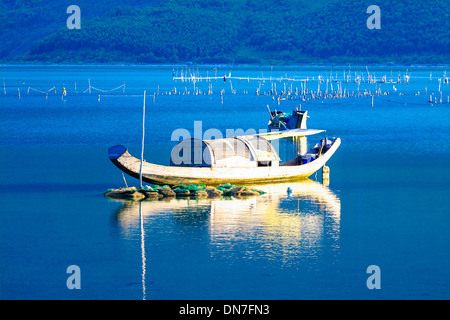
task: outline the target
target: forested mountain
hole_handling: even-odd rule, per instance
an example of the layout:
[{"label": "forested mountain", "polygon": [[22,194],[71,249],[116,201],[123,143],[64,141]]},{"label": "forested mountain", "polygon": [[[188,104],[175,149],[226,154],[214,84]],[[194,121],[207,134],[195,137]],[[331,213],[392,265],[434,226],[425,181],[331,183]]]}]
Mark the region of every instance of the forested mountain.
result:
[{"label": "forested mountain", "polygon": [[[389,62],[400,63],[450,63],[450,0],[423,0],[419,1],[399,0],[355,0],[351,1],[323,0],[216,0],[155,1],[132,0],[89,1],[85,0],[73,1],[81,8],[81,30],[66,28],[67,13],[66,8],[73,2],[63,1],[18,0],[0,2],[1,47],[0,60],[4,62],[87,63],[97,62],[154,63],[175,63],[191,61],[195,63],[263,63],[280,64],[322,62],[355,63]],[[366,12],[367,8],[376,2],[381,11],[381,29],[368,29],[366,23],[371,14]]]}]

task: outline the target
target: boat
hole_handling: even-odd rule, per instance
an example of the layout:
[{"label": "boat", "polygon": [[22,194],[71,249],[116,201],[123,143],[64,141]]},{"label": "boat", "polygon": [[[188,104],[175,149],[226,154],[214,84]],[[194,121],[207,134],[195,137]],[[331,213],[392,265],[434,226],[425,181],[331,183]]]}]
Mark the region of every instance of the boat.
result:
[{"label": "boat", "polygon": [[291,130],[210,140],[203,140],[191,138],[182,140],[173,148],[169,166],[150,163],[132,156],[124,145],[117,145],[110,147],[108,151],[109,159],[121,170],[131,176],[139,179],[142,173],[142,181],[153,184],[164,185],[193,184],[204,184],[213,186],[226,183],[239,184],[276,182],[282,181],[306,179],[324,166],[338,148],[341,142],[340,138],[324,138],[308,151],[287,162],[281,162],[277,152],[269,140],[286,136],[293,137],[302,137],[324,131],[322,130],[295,129]]}]

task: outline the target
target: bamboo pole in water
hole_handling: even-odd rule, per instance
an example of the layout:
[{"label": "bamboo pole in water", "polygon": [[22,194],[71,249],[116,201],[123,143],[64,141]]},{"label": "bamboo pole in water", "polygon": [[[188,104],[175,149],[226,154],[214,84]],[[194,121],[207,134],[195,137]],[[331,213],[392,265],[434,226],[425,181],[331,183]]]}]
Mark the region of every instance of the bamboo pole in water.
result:
[{"label": "bamboo pole in water", "polygon": [[329,167],[324,165],[322,168],[322,184],[325,186],[329,186],[330,182],[330,171]]},{"label": "bamboo pole in water", "polygon": [[124,175],[122,171],[122,176],[126,186],[126,188],[128,188],[128,184],[127,183]]},{"label": "bamboo pole in water", "polygon": [[144,89],[143,111],[143,122],[142,141],[141,157],[140,168],[140,183],[139,185],[141,189],[142,187],[142,169],[143,165],[144,147],[145,129],[145,102],[146,92]]}]

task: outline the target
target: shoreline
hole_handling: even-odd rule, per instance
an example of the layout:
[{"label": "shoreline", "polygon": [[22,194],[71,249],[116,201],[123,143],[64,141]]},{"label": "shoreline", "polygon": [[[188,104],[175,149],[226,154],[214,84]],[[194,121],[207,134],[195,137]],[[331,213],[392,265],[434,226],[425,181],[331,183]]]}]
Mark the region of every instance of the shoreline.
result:
[{"label": "shoreline", "polygon": [[418,68],[450,68],[450,64],[440,63],[442,64],[408,64],[372,63],[362,64],[340,63],[307,63],[285,64],[236,64],[223,63],[211,64],[207,63],[191,64],[186,63],[160,64],[156,63],[152,64],[120,63],[84,63],[80,64],[68,63],[41,63],[43,62],[35,63],[32,62],[28,63],[4,63],[0,62],[0,68],[5,67],[25,67],[29,66],[44,67],[106,67],[145,67],[149,68],[170,67],[189,67],[193,68],[198,67],[204,68],[211,67],[222,67],[257,68],[273,68],[271,67],[283,68],[308,67],[312,68],[331,67],[329,66],[346,68],[350,67],[355,68],[362,67],[360,68],[370,67],[403,68],[407,67]]}]

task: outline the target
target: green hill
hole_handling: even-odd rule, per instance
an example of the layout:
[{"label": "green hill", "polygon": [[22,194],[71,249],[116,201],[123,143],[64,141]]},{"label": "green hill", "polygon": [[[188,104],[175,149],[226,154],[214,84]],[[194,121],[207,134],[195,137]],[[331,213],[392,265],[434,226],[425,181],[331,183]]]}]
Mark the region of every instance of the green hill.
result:
[{"label": "green hill", "polygon": [[[200,63],[307,63],[312,62],[369,63],[374,62],[417,63],[448,63],[450,43],[450,0],[401,1],[387,0],[378,1],[381,11],[381,30],[369,30],[366,25],[367,15],[366,10],[374,1],[359,0],[351,1],[238,0],[218,1],[204,0],[172,1],[98,1],[93,4],[87,1],[78,1],[82,14],[82,26],[80,30],[68,30],[65,23],[68,16],[65,12],[66,5],[49,5],[44,1],[15,1],[23,6],[2,6],[1,28],[8,31],[1,36],[5,44],[0,54],[0,60],[5,61],[73,63],[100,62],[157,63],[173,63],[189,61]],[[33,27],[37,19],[39,27]]]}]

